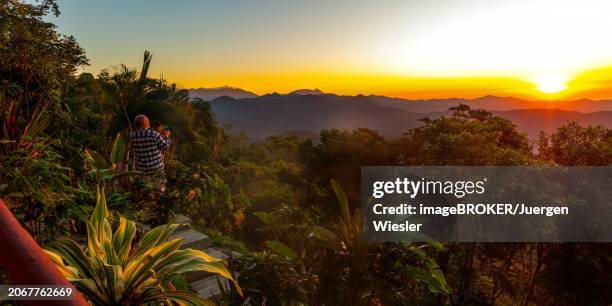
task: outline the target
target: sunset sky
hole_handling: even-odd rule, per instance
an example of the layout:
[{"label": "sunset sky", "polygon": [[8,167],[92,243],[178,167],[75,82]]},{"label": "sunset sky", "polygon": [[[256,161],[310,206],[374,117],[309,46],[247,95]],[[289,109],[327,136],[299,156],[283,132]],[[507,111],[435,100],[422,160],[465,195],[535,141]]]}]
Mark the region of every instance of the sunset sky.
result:
[{"label": "sunset sky", "polygon": [[274,92],[283,93],[302,88],[315,88],[340,94],[379,94],[410,98],[474,97],[490,94],[543,98],[612,98],[612,41],[608,34],[612,26],[612,1],[553,1],[439,0],[323,1],[260,0],[256,1],[151,1],[139,0],[121,1],[59,0],[61,17],[49,19],[58,25],[60,31],[75,36],[86,50],[92,64],[84,70],[97,74],[100,70],[121,63],[139,68],[144,49],[154,53],[151,76],[160,75],[184,88],[229,86],[238,87],[260,94]]}]

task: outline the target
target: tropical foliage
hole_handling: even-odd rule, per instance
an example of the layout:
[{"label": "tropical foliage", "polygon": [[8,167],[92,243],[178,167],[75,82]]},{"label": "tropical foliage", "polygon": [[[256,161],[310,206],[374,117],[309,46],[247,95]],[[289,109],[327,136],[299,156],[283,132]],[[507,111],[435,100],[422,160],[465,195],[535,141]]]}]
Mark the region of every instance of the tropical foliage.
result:
[{"label": "tropical foliage", "polygon": [[136,305],[151,303],[165,303],[173,301],[181,305],[203,305],[214,304],[195,293],[185,290],[177,290],[171,282],[172,278],[183,273],[193,271],[205,271],[216,274],[233,281],[236,289],[240,290],[223,261],[198,250],[188,249],[180,249],[183,238],[169,239],[179,224],[171,224],[160,226],[150,230],[136,243],[135,238],[137,230],[135,223],[120,216],[119,224],[115,231],[111,230],[110,214],[107,207],[105,194],[103,190],[97,194],[97,204],[87,225],[87,247],[85,252],[77,242],[70,240],[57,241],[48,245],[46,252],[61,272],[91,301],[97,305]]},{"label": "tropical foliage", "polygon": [[[320,226],[313,227],[311,235],[320,240],[323,247],[332,251],[339,260],[337,266],[342,266],[342,262],[347,262],[346,267],[347,287],[352,289],[344,292],[346,296],[345,301],[351,304],[358,304],[364,300],[380,300],[386,296],[384,287],[379,286],[385,283],[372,267],[380,267],[379,257],[372,251],[377,247],[376,243],[369,241],[363,236],[363,219],[360,209],[354,209],[352,216],[346,195],[336,181],[332,180],[332,187],[337,198],[340,210],[340,217],[335,230],[331,230]],[[401,275],[425,282],[431,292],[444,293],[450,293],[451,289],[448,285],[441,270],[434,260],[422,249],[428,245],[418,246],[410,245],[406,248],[415,255],[424,263],[425,269],[414,266],[404,266],[398,263],[395,274],[401,278]],[[429,245],[435,247],[438,251],[444,249],[439,243],[433,242]],[[400,301],[391,299],[389,302],[396,303]]]},{"label": "tropical foliage", "polygon": [[[257,143],[218,125],[208,103],[193,97],[167,80],[148,76],[155,58],[152,52],[144,52],[140,68],[117,65],[96,74],[75,72],[87,63],[84,51],[74,38],[60,34],[44,16],[60,13],[54,0],[32,1],[0,0],[0,195],[28,231],[47,249],[58,266],[92,302],[100,305],[168,301],[205,303],[185,288],[186,280],[176,281],[184,271],[207,269],[231,281],[216,302],[237,305],[380,305],[497,305],[570,304],[607,305],[612,302],[610,273],[611,244],[547,244],[375,243],[362,240],[359,202],[361,165],[611,165],[612,130],[603,126],[587,127],[572,122],[531,142],[512,122],[488,112],[460,105],[451,109],[451,116],[423,120],[422,126],[407,131],[397,139],[388,139],[373,130],[323,130],[317,139],[307,139],[294,135],[277,136]],[[166,125],[173,131],[173,145],[165,157],[168,190],[155,206],[141,201],[142,187],[133,171],[128,135],[134,115],[143,113],[150,117],[153,126]],[[231,255],[227,265],[197,250],[180,250],[180,241],[167,239],[176,225],[161,225],[138,238],[133,224],[162,211],[155,223],[165,224],[173,213],[189,215],[194,226]],[[99,185],[108,195],[96,196]],[[87,241],[83,247],[74,241]],[[58,241],[59,236],[73,239]]]}]

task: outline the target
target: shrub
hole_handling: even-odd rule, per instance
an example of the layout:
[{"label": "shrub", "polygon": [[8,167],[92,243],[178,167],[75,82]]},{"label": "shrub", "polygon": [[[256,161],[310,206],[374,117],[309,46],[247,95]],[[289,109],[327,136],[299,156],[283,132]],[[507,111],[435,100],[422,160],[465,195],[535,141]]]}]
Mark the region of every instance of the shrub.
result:
[{"label": "shrub", "polygon": [[187,249],[179,249],[184,239],[168,239],[179,225],[175,224],[162,225],[147,232],[136,247],[133,240],[136,234],[136,224],[122,217],[116,230],[112,232],[104,191],[97,193],[97,204],[87,226],[87,247],[85,251],[73,240],[63,240],[50,244],[45,251],[61,272],[91,301],[97,305],[138,305],[151,302],[164,303],[168,301],[199,305],[214,304],[191,291],[176,289],[172,281],[174,277],[188,271],[205,271],[219,275],[233,282],[239,293],[240,289],[228,270],[224,261],[213,257],[199,250]]}]

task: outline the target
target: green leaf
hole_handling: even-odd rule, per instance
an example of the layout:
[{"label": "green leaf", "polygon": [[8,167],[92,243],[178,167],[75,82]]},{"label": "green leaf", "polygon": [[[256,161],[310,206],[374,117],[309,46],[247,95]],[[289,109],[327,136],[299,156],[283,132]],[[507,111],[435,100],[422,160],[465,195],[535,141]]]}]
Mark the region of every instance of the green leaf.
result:
[{"label": "green leaf", "polygon": [[70,280],[75,286],[78,290],[80,292],[86,296],[88,300],[90,300],[95,305],[107,305],[111,304],[109,300],[107,295],[100,290],[97,286],[93,280],[88,278],[89,279],[82,279]]},{"label": "green leaf", "polygon": [[92,267],[92,263],[91,262],[82,249],[77,243],[71,240],[61,240],[52,243],[45,247],[45,249],[49,250],[61,256],[68,266],[74,267],[78,270],[81,277],[90,278],[94,278],[96,274]]},{"label": "green leaf", "polygon": [[268,225],[272,225],[277,224],[277,220],[275,216],[270,213],[262,211],[258,211],[253,213],[256,217],[260,219],[264,224]]},{"label": "green leaf", "polygon": [[434,273],[419,268],[413,267],[405,267],[404,271],[413,278],[417,280],[421,281],[427,284],[428,288],[431,292],[438,293],[450,293],[451,291],[446,282],[444,278],[440,279],[439,277],[442,272],[434,274]]},{"label": "green leaf", "polygon": [[430,245],[437,251],[441,251],[445,248],[444,247],[441,243],[436,240],[432,238],[429,239],[424,242],[426,242]]},{"label": "green leaf", "polygon": [[332,178],[331,183],[331,184],[337,198],[338,202],[341,212],[341,217],[345,224],[351,224],[351,221],[350,210],[347,198],[345,193],[339,184],[333,179]]},{"label": "green leaf", "polygon": [[290,248],[284,244],[278,241],[271,241],[269,240],[265,242],[267,247],[271,249],[272,251],[278,255],[286,257],[293,261],[297,260],[299,259],[296,253]]},{"label": "green leaf", "polygon": [[442,244],[431,237],[422,233],[417,232],[413,232],[408,235],[406,235],[406,239],[404,239],[404,244],[408,246],[413,242],[416,241],[424,242],[428,245],[432,247],[437,251],[440,251],[444,249],[444,247]]},{"label": "green leaf", "polygon": [[132,241],[136,233],[136,227],[135,223],[126,219],[121,216],[119,226],[115,232],[113,239],[113,247],[123,268],[125,267],[128,261],[132,243]]},{"label": "green leaf", "polygon": [[314,226],[311,231],[311,236],[315,237],[324,242],[324,246],[330,249],[335,250],[342,250],[342,242],[340,238],[334,233],[328,229],[318,226]]},{"label": "green leaf", "polygon": [[163,243],[155,247],[149,249],[143,254],[139,255],[128,264],[124,270],[125,276],[125,284],[126,288],[132,287],[137,288],[148,279],[154,276],[156,272],[153,268],[161,258],[167,256],[178,249],[183,239],[176,239],[171,241]]},{"label": "green leaf", "polygon": [[115,169],[110,168],[106,169],[98,169],[97,171],[100,177],[104,180],[109,181],[115,179],[118,173],[119,172]]},{"label": "green leaf", "polygon": [[105,283],[108,293],[112,299],[116,301],[120,300],[122,294],[124,290],[124,276],[122,267],[118,265],[111,265],[103,264],[102,267],[103,278],[105,279],[106,283]]},{"label": "green leaf", "polygon": [[110,157],[110,162],[114,165],[122,161],[125,151],[125,142],[123,138],[120,133],[118,133],[115,138],[112,149]]},{"label": "green leaf", "polygon": [[103,169],[108,168],[108,164],[103,156],[99,153],[95,151],[87,149],[85,149],[84,153],[83,153],[86,159],[93,164],[93,166],[97,169]]},{"label": "green leaf", "polygon": [[159,245],[166,242],[172,233],[178,228],[179,224],[167,224],[159,226],[148,231],[141,240],[139,250],[136,256],[139,256],[148,251],[149,249]]},{"label": "green leaf", "polygon": [[55,265],[65,278],[70,279],[78,279],[78,270],[75,268],[64,264],[62,259],[60,255],[52,251],[43,249],[43,251]]}]

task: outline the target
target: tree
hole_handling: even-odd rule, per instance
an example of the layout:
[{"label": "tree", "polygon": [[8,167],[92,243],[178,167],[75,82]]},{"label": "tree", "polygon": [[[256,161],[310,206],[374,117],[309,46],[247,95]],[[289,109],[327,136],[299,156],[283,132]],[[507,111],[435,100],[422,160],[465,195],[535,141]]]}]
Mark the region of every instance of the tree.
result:
[{"label": "tree", "polygon": [[132,129],[131,121],[143,107],[146,102],[146,94],[151,88],[154,82],[147,77],[152,58],[152,54],[148,51],[144,51],[143,63],[139,74],[135,69],[122,64],[118,67],[115,67],[112,75],[108,70],[103,70],[98,77],[102,84],[104,91],[115,105],[114,126],[117,131],[122,131],[127,127],[130,132]]},{"label": "tree", "polygon": [[434,120],[427,118],[422,119],[425,125],[407,132],[394,146],[397,151],[399,162],[406,165],[476,165],[480,166],[495,165],[527,165],[536,163],[532,156],[529,141],[526,135],[518,132],[515,125],[509,120],[496,116],[484,110],[472,110],[466,105],[461,105],[450,108],[453,112],[450,118],[442,117]]},{"label": "tree", "polygon": [[7,199],[16,215],[38,239],[44,239],[40,235],[42,231],[52,231],[55,224],[63,221],[58,218],[46,219],[49,212],[54,211],[59,214],[62,206],[72,197],[69,181],[71,169],[63,165],[63,157],[58,150],[61,142],[48,136],[58,131],[52,123],[61,121],[63,111],[61,102],[65,86],[72,78],[78,67],[87,64],[85,53],[73,37],[60,34],[52,23],[44,21],[43,17],[48,14],[60,15],[56,2],[52,0],[46,0],[32,4],[16,0],[0,0],[0,196]]},{"label": "tree", "polygon": [[47,123],[59,104],[63,86],[74,73],[79,66],[87,64],[85,53],[73,37],[62,35],[55,30],[55,25],[42,20],[49,13],[60,15],[54,0],[46,0],[37,5],[15,0],[0,0],[0,65],[0,126],[3,132],[3,139],[12,142],[3,144],[5,153],[15,148],[23,138],[40,136],[47,126]]},{"label": "tree", "polygon": [[560,127],[553,133],[549,136],[545,134],[540,134],[538,145],[538,156],[542,159],[552,161],[560,165],[575,166],[603,166],[612,164],[612,129],[609,129],[602,125],[582,127],[576,122],[570,122],[565,125]]},{"label": "tree", "polygon": [[200,99],[190,97],[187,89],[177,89],[175,84],[168,84],[163,78],[157,79],[149,78],[148,73],[153,57],[149,51],[145,51],[141,71],[122,65],[110,70],[105,70],[97,76],[100,83],[108,104],[113,106],[114,110],[110,133],[130,132],[132,128],[131,120],[138,114],[144,114],[148,116],[153,126],[158,125],[164,125],[170,128],[173,135],[174,143],[170,150],[173,154],[177,154],[180,160],[192,162],[205,160],[210,161],[216,157],[224,137],[223,131],[217,125],[208,103]]}]

